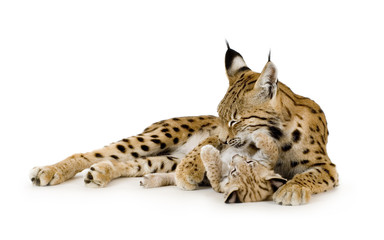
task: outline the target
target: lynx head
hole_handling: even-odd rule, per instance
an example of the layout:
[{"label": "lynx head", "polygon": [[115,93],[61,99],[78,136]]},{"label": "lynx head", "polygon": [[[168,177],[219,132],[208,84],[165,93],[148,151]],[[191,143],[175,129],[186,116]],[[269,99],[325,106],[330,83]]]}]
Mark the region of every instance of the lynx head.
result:
[{"label": "lynx head", "polygon": [[218,107],[219,116],[229,121],[233,115],[240,114],[250,106],[266,107],[266,105],[271,104],[278,90],[277,69],[274,63],[270,62],[270,55],[268,61],[261,72],[259,73],[252,71],[246,64],[243,58],[239,53],[232,49],[227,44],[228,48],[225,57],[225,63],[226,71],[229,82],[229,89]]}]

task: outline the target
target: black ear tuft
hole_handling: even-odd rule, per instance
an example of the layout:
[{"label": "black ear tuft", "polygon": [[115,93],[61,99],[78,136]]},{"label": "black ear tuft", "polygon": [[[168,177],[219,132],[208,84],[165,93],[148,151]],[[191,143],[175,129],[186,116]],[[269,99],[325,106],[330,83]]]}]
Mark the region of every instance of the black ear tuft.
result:
[{"label": "black ear tuft", "polygon": [[250,70],[247,66],[243,58],[239,53],[234,50],[230,48],[229,49],[229,44],[227,44],[228,49],[227,49],[225,57],[225,65],[227,73],[227,75],[231,77],[235,75],[237,73],[241,71]]},{"label": "black ear tuft", "polygon": [[270,48],[268,58],[268,62],[272,61],[271,60],[271,50]]},{"label": "black ear tuft", "polygon": [[229,44],[227,40],[224,41],[226,41],[227,49],[231,49],[230,48]]}]

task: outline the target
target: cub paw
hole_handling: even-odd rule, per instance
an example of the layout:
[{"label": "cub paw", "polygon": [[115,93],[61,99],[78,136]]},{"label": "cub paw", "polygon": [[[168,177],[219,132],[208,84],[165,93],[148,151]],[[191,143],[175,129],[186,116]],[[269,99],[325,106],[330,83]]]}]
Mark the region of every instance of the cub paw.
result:
[{"label": "cub paw", "polygon": [[220,158],[220,154],[219,150],[214,147],[211,145],[207,145],[203,147],[202,147],[200,155],[201,156],[201,160],[206,168],[209,163],[216,163],[219,158]]},{"label": "cub paw", "polygon": [[55,185],[60,183],[64,181],[61,171],[60,173],[57,168],[53,166],[46,166],[44,167],[35,167],[31,170],[30,175],[30,179],[34,185],[39,186],[46,186]]},{"label": "cub paw", "polygon": [[90,167],[90,169],[84,177],[84,183],[85,183],[87,187],[105,187],[112,179],[113,169],[114,171],[112,164],[107,162],[101,162],[95,164]]},{"label": "cub paw", "polygon": [[291,206],[295,206],[308,203],[310,199],[311,195],[311,191],[307,188],[294,183],[287,183],[281,187],[274,193],[273,198],[274,201],[279,204]]}]

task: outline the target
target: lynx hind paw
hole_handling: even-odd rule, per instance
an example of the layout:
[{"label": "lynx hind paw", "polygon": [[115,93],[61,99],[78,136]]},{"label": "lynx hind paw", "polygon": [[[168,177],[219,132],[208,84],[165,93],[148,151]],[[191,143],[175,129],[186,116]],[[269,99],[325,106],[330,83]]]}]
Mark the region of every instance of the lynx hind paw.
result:
[{"label": "lynx hind paw", "polygon": [[214,147],[211,145],[207,145],[202,147],[200,155],[203,163],[205,167],[207,163],[215,162],[220,158],[220,154],[219,150]]},{"label": "lynx hind paw", "polygon": [[56,167],[50,166],[47,166],[43,167],[35,167],[31,170],[30,175],[30,179],[34,185],[39,186],[46,186],[55,185],[60,183],[63,181],[62,176],[62,174],[57,171]]},{"label": "lynx hind paw", "polygon": [[107,162],[101,162],[91,166],[91,167],[84,177],[84,183],[85,183],[87,187],[105,187],[112,179],[112,174],[113,168],[112,164],[111,164]]}]

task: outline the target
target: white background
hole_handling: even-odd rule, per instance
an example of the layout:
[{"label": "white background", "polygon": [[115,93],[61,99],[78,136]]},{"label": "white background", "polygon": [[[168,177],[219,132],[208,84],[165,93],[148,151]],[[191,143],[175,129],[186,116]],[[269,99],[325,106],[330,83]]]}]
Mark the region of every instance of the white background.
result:
[{"label": "white background", "polygon": [[[382,239],[383,192],[382,181],[383,156],[382,149],[383,58],[383,8],[378,1],[204,1],[105,1],[14,1],[0,2],[0,126],[1,170],[0,239],[234,239],[327,239],[346,238]],[[224,204],[222,196],[210,189],[188,192],[172,187],[147,190],[139,186],[139,178],[119,179],[102,189],[89,189],[84,186],[81,174],[61,185],[52,187],[33,187],[28,177],[31,167],[55,163],[73,153],[89,151],[125,137],[136,134],[152,122],[172,117],[189,115],[216,114],[216,107],[225,93],[228,84],[224,70],[225,38],[232,48],[240,52],[253,70],[260,71],[267,60],[268,50],[272,48],[272,58],[279,70],[279,79],[297,93],[311,98],[320,104],[327,117],[330,133],[328,151],[340,174],[340,187],[332,191],[314,196],[309,204],[297,207],[283,207],[270,202],[230,205]]]}]

